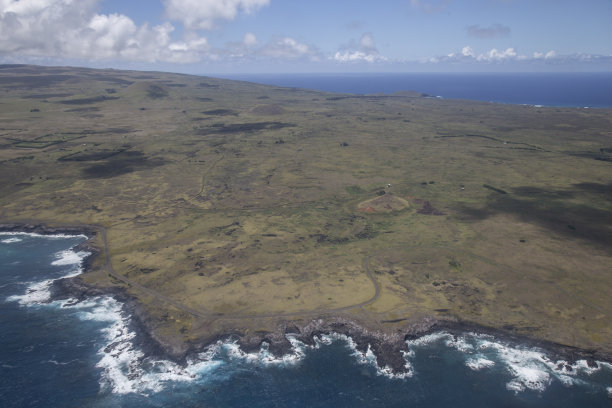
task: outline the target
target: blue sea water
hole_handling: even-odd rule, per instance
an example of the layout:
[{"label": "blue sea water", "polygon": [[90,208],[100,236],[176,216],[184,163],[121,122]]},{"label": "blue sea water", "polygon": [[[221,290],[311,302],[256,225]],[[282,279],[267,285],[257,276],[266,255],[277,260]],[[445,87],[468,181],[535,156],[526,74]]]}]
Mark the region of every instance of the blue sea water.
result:
[{"label": "blue sea water", "polygon": [[502,103],[568,107],[612,108],[612,72],[587,73],[577,72],[575,73],[392,73],[326,74],[259,74],[227,75],[222,77],[233,79],[272,85],[354,94],[373,94],[380,93],[389,94],[401,91],[415,91],[449,99],[463,99]]},{"label": "blue sea water", "polygon": [[598,361],[598,368],[589,367],[583,360],[569,366],[543,350],[508,343],[488,335],[435,333],[407,343],[406,375],[394,377],[376,367],[374,355],[356,351],[351,339],[340,335],[321,336],[313,348],[292,339],[293,351],[284,357],[273,357],[264,347],[258,353],[246,354],[230,341],[216,344],[189,359],[188,364],[182,365],[143,354],[122,304],[109,297],[92,298],[79,303],[73,300],[49,302],[49,286],[53,279],[81,273],[81,261],[87,254],[71,249],[85,240],[84,236],[48,236],[0,233],[0,407],[395,407],[609,407],[612,403],[612,364]]}]

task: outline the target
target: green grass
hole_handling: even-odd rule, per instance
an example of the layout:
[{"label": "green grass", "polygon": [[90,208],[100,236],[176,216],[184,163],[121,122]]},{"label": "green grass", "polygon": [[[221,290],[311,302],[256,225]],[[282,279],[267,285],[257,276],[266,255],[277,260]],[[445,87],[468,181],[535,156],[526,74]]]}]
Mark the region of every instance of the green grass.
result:
[{"label": "green grass", "polygon": [[[612,166],[601,157],[609,157],[612,110],[600,109],[540,108],[424,98],[415,92],[393,97],[364,97],[297,90],[216,79],[161,73],[34,68],[38,75],[2,70],[0,141],[0,221],[60,225],[93,224],[106,226],[112,268],[132,284],[108,276],[101,255],[84,279],[93,285],[126,287],[130,294],[138,298],[164,337],[186,340],[212,338],[219,333],[274,329],[280,319],[307,319],[327,313],[342,313],[366,324],[385,322],[390,331],[428,315],[470,321],[581,347],[612,351],[612,301],[609,296],[612,284]],[[380,297],[369,302],[376,290],[364,267],[365,261],[380,287]],[[377,208],[372,212],[360,207],[365,201]]]}]

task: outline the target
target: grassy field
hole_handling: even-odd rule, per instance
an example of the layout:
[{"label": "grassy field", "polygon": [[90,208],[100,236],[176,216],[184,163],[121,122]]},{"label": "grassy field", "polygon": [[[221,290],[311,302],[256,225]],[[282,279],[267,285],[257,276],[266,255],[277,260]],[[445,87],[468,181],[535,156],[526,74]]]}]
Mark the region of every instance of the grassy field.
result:
[{"label": "grassy field", "polygon": [[84,281],[102,287],[121,286],[144,305],[157,336],[174,341],[208,339],[220,334],[272,330],[281,321],[303,321],[324,315],[345,315],[378,330],[399,330],[427,316],[472,322],[563,344],[612,352],[612,109],[550,108],[435,99],[409,92],[393,95],[353,96],[164,73],[0,65],[0,222],[44,223],[50,226],[93,224],[104,227],[108,248],[100,235],[93,241],[102,251]]}]

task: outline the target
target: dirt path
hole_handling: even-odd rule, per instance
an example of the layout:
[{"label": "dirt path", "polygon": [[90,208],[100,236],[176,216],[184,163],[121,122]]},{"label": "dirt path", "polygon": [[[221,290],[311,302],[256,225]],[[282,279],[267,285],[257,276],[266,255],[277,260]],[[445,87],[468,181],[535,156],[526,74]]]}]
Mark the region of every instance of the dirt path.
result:
[{"label": "dirt path", "polygon": [[125,283],[129,286],[137,289],[156,298],[174,306],[179,309],[195,316],[200,317],[205,317],[207,318],[213,315],[209,312],[202,312],[192,308],[190,308],[156,291],[146,287],[116,272],[112,266],[110,258],[108,242],[107,237],[106,228],[102,226],[97,227],[101,233],[103,238],[105,257],[105,267],[108,274],[112,276],[112,277]]},{"label": "dirt path", "polygon": [[367,255],[363,261],[363,266],[368,278],[372,281],[375,291],[374,295],[368,300],[355,304],[338,308],[305,310],[288,313],[250,314],[234,313],[228,314],[224,314],[203,310],[199,310],[189,307],[154,290],[146,287],[116,272],[113,267],[111,262],[107,234],[107,229],[103,226],[95,226],[91,225],[86,227],[97,229],[101,233],[104,245],[105,261],[105,269],[109,275],[133,288],[154,297],[196,317],[222,319],[232,320],[250,318],[277,318],[295,316],[305,316],[336,313],[366,306],[376,301],[380,296],[380,286],[371,272],[369,268],[369,260],[373,253]]}]

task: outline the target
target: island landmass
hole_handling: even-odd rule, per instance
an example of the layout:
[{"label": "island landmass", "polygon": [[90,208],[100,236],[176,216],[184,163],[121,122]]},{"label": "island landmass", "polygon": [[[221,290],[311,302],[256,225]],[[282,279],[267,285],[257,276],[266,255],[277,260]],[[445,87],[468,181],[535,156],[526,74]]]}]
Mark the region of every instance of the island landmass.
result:
[{"label": "island landmass", "polygon": [[539,344],[570,358],[611,359],[612,353],[612,266],[612,110],[523,106],[432,98],[414,91],[387,95],[348,95],[167,73],[14,65],[0,65],[0,228],[12,231],[82,233],[88,234],[86,274],[55,282],[54,297],[84,297],[110,293],[124,301],[153,348],[179,359],[220,339],[235,338],[245,350],[258,349],[264,341],[277,355],[288,351],[287,333],[309,344],[316,335],[333,332],[349,335],[363,352],[370,346],[382,365],[401,373],[406,339],[441,329],[453,332],[471,330]]}]

